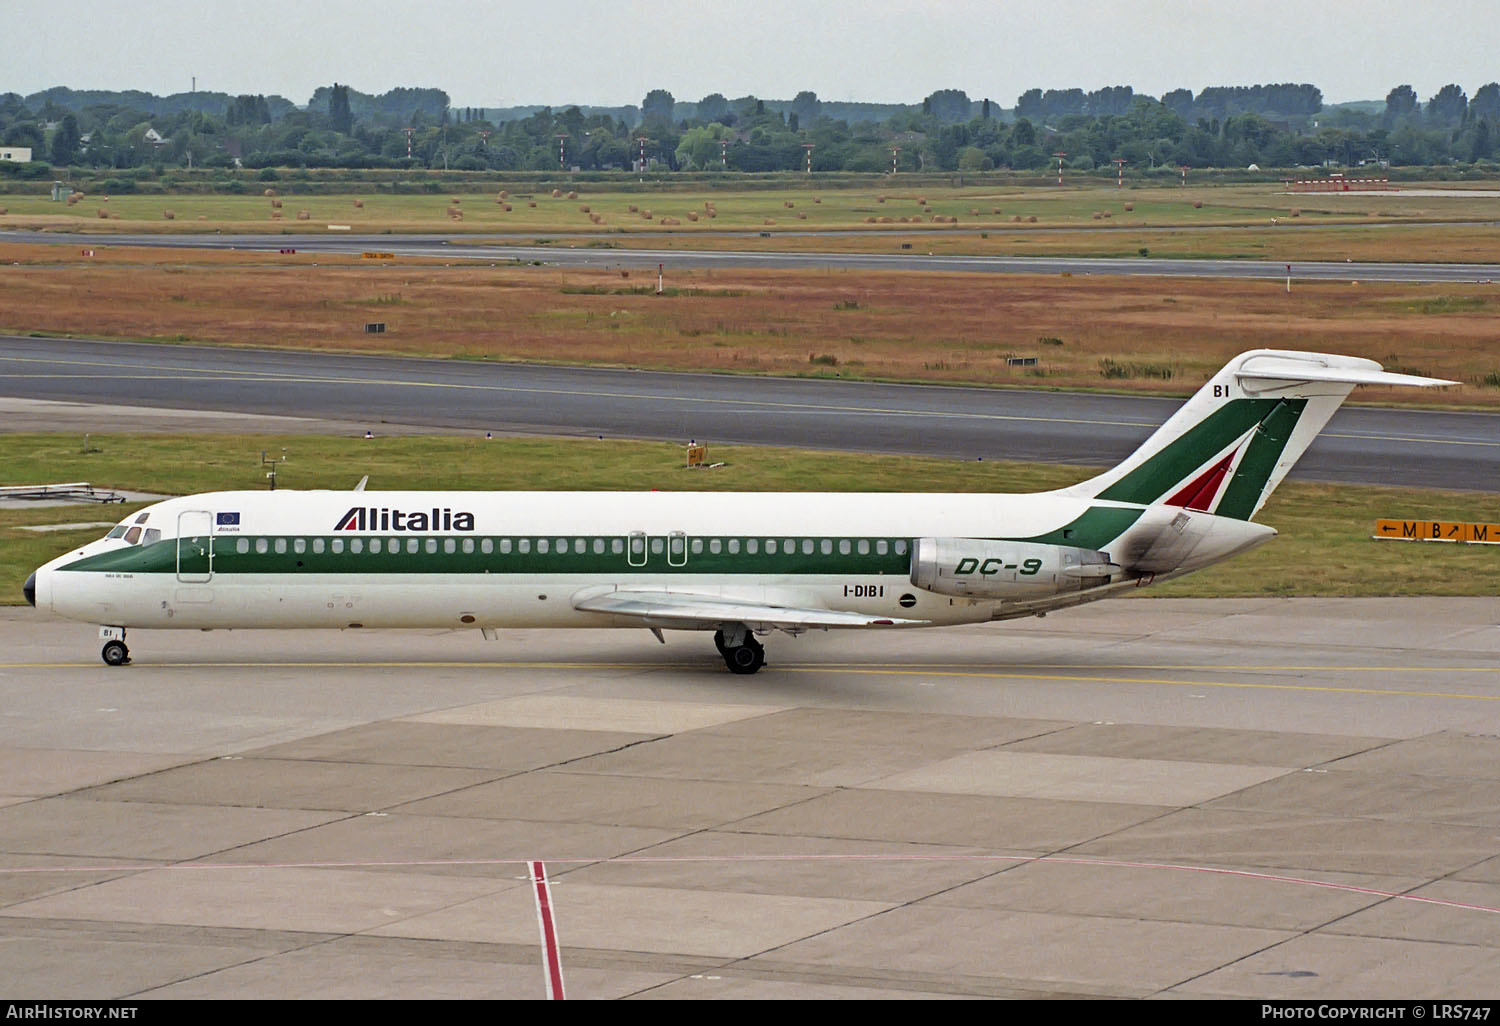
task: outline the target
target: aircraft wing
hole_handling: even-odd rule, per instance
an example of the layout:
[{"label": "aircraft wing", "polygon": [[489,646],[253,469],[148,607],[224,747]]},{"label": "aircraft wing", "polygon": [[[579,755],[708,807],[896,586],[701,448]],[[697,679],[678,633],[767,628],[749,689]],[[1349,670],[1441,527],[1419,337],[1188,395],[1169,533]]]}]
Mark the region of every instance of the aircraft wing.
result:
[{"label": "aircraft wing", "polygon": [[578,610],[609,614],[634,619],[649,627],[702,628],[744,623],[753,629],[774,628],[789,630],[915,625],[926,621],[875,616],[863,613],[798,606],[763,600],[752,600],[729,596],[687,593],[654,589],[624,589],[599,592],[590,591],[574,596],[572,604]]}]

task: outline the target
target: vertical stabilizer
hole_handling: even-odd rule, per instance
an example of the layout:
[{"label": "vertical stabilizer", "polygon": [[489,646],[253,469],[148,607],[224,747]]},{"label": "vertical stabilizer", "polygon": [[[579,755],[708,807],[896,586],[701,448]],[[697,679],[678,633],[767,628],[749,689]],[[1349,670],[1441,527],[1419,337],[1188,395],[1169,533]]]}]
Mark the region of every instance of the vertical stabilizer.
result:
[{"label": "vertical stabilizer", "polygon": [[1236,356],[1122,464],[1095,478],[1061,490],[1058,494],[1151,505],[1158,503],[1243,520],[1252,518],[1357,384],[1432,386],[1454,384],[1443,380],[1384,372],[1377,362],[1360,358],[1308,352],[1257,350]]}]

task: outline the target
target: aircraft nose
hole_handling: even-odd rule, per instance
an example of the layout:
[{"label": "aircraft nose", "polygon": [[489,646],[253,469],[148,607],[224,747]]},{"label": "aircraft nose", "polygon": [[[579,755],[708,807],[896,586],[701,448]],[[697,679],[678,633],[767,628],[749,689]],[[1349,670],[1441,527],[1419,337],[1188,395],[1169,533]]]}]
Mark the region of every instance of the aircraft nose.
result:
[{"label": "aircraft nose", "polygon": [[36,604],[36,574],[33,572],[26,580],[23,586],[23,593],[28,603],[34,607]]}]

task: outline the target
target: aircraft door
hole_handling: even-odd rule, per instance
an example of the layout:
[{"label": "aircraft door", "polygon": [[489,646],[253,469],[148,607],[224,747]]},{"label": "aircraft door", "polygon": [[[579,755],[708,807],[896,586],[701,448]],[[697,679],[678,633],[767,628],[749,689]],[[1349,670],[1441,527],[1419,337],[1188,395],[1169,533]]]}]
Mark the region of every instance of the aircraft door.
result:
[{"label": "aircraft door", "polygon": [[207,511],[182,511],[178,516],[177,537],[177,555],[176,576],[178,581],[185,583],[207,583],[212,579],[213,567],[213,514]]}]

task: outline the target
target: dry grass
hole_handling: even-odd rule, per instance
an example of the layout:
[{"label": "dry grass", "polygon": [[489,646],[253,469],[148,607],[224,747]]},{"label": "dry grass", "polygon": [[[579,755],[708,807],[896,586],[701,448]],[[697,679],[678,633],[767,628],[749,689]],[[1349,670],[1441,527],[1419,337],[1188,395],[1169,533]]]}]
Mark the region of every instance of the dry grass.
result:
[{"label": "dry grass", "polygon": [[[1500,295],[1493,286],[1298,284],[1288,296],[1280,282],[969,274],[712,270],[668,272],[666,295],[613,271],[401,261],[376,265],[350,257],[97,247],[93,259],[59,246],[7,245],[0,248],[0,330],[340,350],[375,350],[415,355],[1050,387],[1099,387],[1182,394],[1237,352],[1251,348],[1312,348],[1364,356],[1410,371],[1461,380],[1440,401],[1471,406],[1500,406],[1494,338]],[[361,330],[381,296],[401,294],[400,306],[379,308],[388,334],[366,337]],[[1171,370],[1171,376],[1104,377],[1106,362]],[[1008,368],[1011,356],[1038,356],[1035,367]],[[1410,399],[1369,391],[1368,401]]]}]

